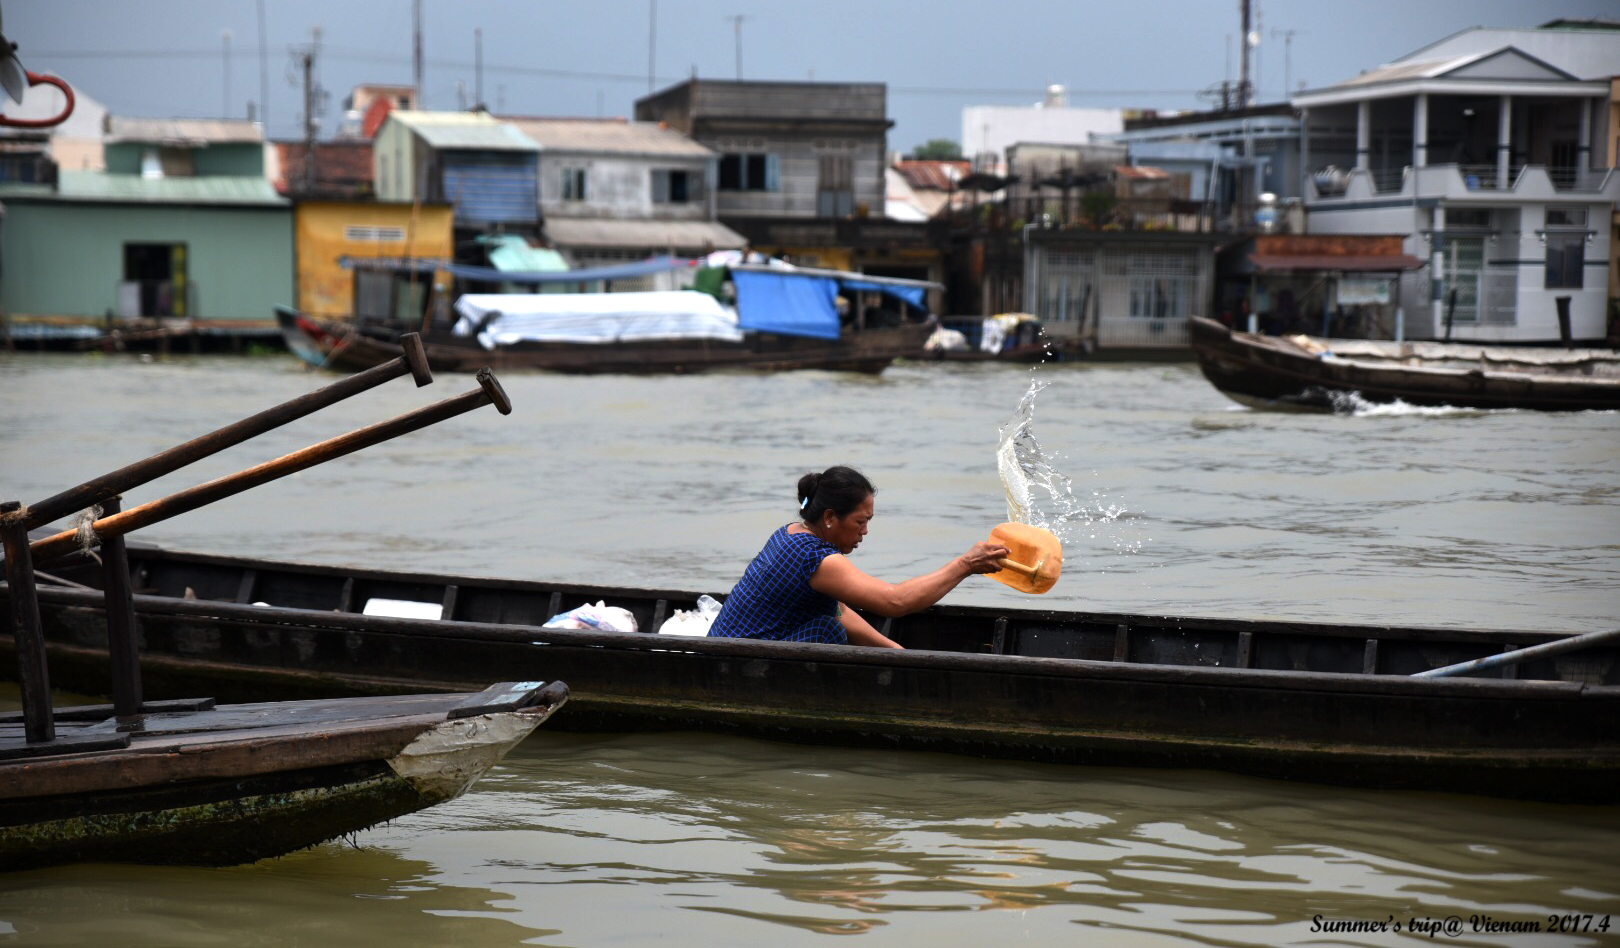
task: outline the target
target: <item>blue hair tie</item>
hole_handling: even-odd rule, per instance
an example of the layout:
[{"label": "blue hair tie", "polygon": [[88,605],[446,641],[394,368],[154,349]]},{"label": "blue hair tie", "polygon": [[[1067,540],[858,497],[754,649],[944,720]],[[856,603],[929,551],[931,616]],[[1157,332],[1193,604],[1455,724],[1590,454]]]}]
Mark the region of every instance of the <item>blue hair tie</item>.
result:
[{"label": "blue hair tie", "polygon": [[801,500],[800,509],[802,510],[806,508],[808,504],[810,499],[809,497],[805,497],[805,498]]}]

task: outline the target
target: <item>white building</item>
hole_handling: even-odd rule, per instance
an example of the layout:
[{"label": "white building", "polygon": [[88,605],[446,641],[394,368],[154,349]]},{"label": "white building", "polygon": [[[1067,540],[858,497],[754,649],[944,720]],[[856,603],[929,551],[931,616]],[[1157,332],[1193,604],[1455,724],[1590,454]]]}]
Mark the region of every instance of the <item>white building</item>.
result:
[{"label": "white building", "polygon": [[1060,85],[1050,88],[1045,102],[1028,106],[971,106],[963,109],[962,140],[963,154],[974,162],[974,168],[999,174],[1007,173],[1007,150],[1014,144],[1035,142],[1056,145],[1083,145],[1092,143],[1096,137],[1121,132],[1124,126],[1124,111],[1119,109],[1075,108],[1067,105],[1065,92]]},{"label": "white building", "polygon": [[1301,111],[1303,191],[1310,234],[1406,234],[1406,252],[1430,261],[1427,270],[1405,276],[1400,298],[1422,302],[1405,306],[1405,333],[1412,338],[1444,337],[1449,317],[1453,338],[1491,342],[1551,341],[1560,337],[1556,300],[1568,296],[1572,338],[1591,341],[1605,337],[1612,215],[1620,190],[1611,150],[1611,76],[1620,73],[1620,28],[1556,21],[1537,29],[1468,29],[1340,84],[1297,94],[1291,102]]}]

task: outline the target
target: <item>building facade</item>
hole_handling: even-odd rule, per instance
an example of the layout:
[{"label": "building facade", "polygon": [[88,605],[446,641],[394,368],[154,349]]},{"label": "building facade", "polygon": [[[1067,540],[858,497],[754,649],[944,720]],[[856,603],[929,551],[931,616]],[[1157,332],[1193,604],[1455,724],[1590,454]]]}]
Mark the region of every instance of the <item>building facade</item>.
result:
[{"label": "building facade", "polygon": [[482,113],[406,111],[390,111],[373,143],[375,187],[379,201],[445,203],[455,207],[455,228],[470,233],[493,232],[538,233],[540,224],[538,184],[539,146],[514,127]]},{"label": "building facade", "polygon": [[1300,94],[1292,101],[1302,112],[1302,185],[1309,233],[1318,234],[1405,234],[1406,252],[1428,261],[1426,271],[1405,276],[1400,294],[1406,333],[1413,338],[1450,338],[1484,342],[1547,342],[1561,339],[1560,304],[1568,308],[1569,334],[1576,340],[1602,340],[1609,330],[1613,216],[1620,189],[1614,154],[1613,75],[1620,70],[1620,29],[1555,23],[1531,30],[1470,29],[1337,85]]}]

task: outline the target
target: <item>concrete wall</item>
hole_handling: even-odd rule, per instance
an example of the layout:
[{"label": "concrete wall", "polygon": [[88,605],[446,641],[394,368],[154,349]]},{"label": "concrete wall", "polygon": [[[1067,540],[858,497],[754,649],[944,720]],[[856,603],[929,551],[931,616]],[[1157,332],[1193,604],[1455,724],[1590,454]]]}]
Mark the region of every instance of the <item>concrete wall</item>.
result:
[{"label": "concrete wall", "polygon": [[[265,166],[262,143],[250,142],[213,145],[191,149],[196,176],[263,176]],[[105,145],[104,152],[107,172],[121,174],[141,174],[143,157],[147,150],[160,147],[154,144],[123,142]]]},{"label": "concrete wall", "polygon": [[[709,159],[704,158],[612,156],[595,153],[570,153],[549,148],[540,155],[540,207],[548,217],[677,220],[709,220],[713,182]],[[652,192],[652,174],[654,170],[680,170],[696,176],[699,191],[686,203],[655,203]],[[562,171],[582,167],[587,171],[586,200],[565,202],[562,197]]]},{"label": "concrete wall", "polygon": [[453,256],[452,233],[453,209],[443,205],[386,204],[366,201],[312,201],[300,203],[296,209],[297,271],[298,308],[309,314],[344,318],[354,314],[354,271],[341,267],[341,257],[431,257],[449,259]]},{"label": "concrete wall", "polygon": [[0,303],[9,316],[74,316],[98,319],[117,307],[125,243],[186,243],[195,320],[272,321],[274,304],[293,302],[293,229],[291,208],[165,207],[37,201],[12,197],[7,200],[0,252]]},{"label": "concrete wall", "polygon": [[701,143],[719,153],[761,153],[778,155],[779,164],[779,186],[777,191],[751,191],[717,190],[717,211],[720,216],[816,216],[821,155],[847,155],[852,161],[854,200],[857,205],[865,204],[871,216],[882,217],[884,206],[885,136],[852,136],[799,134],[781,131],[744,134],[718,134],[701,138]]}]

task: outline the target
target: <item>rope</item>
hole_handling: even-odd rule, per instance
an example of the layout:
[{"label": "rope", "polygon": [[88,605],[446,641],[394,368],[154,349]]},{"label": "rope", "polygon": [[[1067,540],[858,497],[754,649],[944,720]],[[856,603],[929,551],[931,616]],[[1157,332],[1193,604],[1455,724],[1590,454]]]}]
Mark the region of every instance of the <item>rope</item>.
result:
[{"label": "rope", "polygon": [[100,564],[100,557],[94,552],[93,547],[99,544],[99,540],[93,528],[93,523],[102,516],[102,506],[94,505],[76,515],[73,522],[73,528],[76,534],[77,543],[82,553],[86,554]]}]

